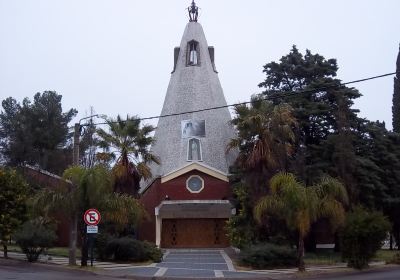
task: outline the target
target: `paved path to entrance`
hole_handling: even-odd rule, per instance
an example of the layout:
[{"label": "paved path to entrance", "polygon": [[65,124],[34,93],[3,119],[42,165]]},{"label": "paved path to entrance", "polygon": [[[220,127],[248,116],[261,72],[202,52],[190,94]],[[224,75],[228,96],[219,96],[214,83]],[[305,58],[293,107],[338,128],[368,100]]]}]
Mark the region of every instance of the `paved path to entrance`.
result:
[{"label": "paved path to entrance", "polygon": [[155,266],[160,268],[160,269],[155,276],[176,277],[182,276],[211,277],[224,277],[224,272],[233,272],[235,270],[230,259],[223,250],[168,250],[164,256],[163,261]]}]

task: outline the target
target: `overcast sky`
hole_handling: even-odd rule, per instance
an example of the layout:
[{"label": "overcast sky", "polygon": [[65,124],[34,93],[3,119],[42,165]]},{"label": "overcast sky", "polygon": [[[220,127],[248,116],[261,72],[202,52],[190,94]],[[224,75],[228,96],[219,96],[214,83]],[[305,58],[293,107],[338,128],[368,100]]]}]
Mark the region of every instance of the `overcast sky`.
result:
[{"label": "overcast sky", "polygon": [[[185,8],[190,5],[190,0],[90,0],[0,0],[0,100],[10,96],[20,101],[25,97],[32,98],[35,93],[53,89],[63,96],[63,109],[75,108],[79,111],[77,119],[87,116],[91,105],[97,113],[114,117],[118,114],[146,117],[160,114],[173,65],[173,48],[179,45],[188,18]],[[288,52],[295,43],[303,53],[307,48],[328,58],[337,58],[339,67],[338,78],[345,82],[395,71],[395,64],[400,42],[400,0],[337,0],[333,1],[311,0],[281,0],[277,1],[261,0],[196,0],[201,9],[199,21],[202,25],[209,45],[214,46],[216,53],[216,65],[228,104],[249,100],[251,94],[261,92],[257,86],[264,78],[261,67],[268,62],[277,61]],[[391,130],[391,102],[393,90],[393,76],[354,85],[363,94],[354,107],[361,109],[361,115],[371,120],[384,120]]]}]

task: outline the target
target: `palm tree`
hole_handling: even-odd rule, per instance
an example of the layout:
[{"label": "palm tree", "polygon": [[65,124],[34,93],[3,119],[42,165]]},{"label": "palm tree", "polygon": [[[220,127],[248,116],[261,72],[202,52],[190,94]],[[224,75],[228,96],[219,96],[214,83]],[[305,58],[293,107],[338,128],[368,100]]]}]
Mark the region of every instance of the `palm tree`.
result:
[{"label": "palm tree", "polygon": [[253,96],[250,105],[239,105],[235,107],[236,116],[232,121],[238,132],[237,137],[231,140],[226,150],[235,149],[239,149],[239,154],[236,162],[238,169],[246,175],[245,181],[251,187],[250,194],[252,199],[258,199],[259,196],[265,194],[264,189],[259,188],[265,180],[280,171],[286,171],[288,165],[289,159],[293,152],[293,147],[295,140],[295,135],[294,131],[297,126],[297,122],[292,113],[292,109],[288,104],[275,105],[259,96]]},{"label": "palm tree", "polygon": [[285,158],[292,153],[292,145],[295,139],[295,135],[293,129],[297,124],[295,119],[292,114],[292,109],[288,104],[274,105],[272,102],[264,100],[258,96],[253,96],[251,100],[250,106],[244,105],[239,105],[234,108],[237,115],[232,121],[238,131],[238,137],[231,140],[227,149],[239,148],[240,152],[238,162],[247,169],[255,168],[257,166],[262,166],[271,170],[280,169],[285,165],[281,158]]},{"label": "palm tree", "polygon": [[[136,223],[145,215],[145,211],[137,200],[132,197],[127,195],[114,193],[112,187],[112,176],[108,170],[102,166],[96,166],[87,170],[77,165],[66,170],[64,174],[65,183],[54,189],[44,189],[35,195],[32,202],[35,211],[48,214],[52,212],[61,212],[69,218],[70,222],[69,265],[76,265],[76,244],[78,228],[78,220],[88,208],[96,208],[100,210],[104,219],[119,224]],[[83,248],[81,265],[85,266],[87,263],[87,253]]]},{"label": "palm tree", "polygon": [[138,197],[139,186],[141,179],[148,179],[152,177],[150,169],[148,165],[153,162],[159,165],[159,159],[149,151],[150,146],[154,141],[150,134],[154,131],[154,127],[150,125],[145,125],[141,127],[139,118],[128,116],[126,120],[122,120],[119,115],[116,120],[110,119],[106,120],[109,127],[109,133],[102,129],[98,129],[98,135],[100,138],[100,146],[106,150],[112,156],[117,155],[116,163],[112,169],[115,176],[114,188],[114,192],[125,193]]},{"label": "palm tree", "polygon": [[327,218],[330,220],[331,228],[334,231],[344,223],[345,215],[344,205],[348,205],[348,197],[345,187],[336,179],[329,177],[325,177],[316,186],[307,187],[300,183],[292,173],[278,173],[270,179],[270,194],[261,198],[256,205],[254,209],[254,213],[256,220],[260,222],[264,213],[275,216],[284,220],[289,229],[297,232],[298,236],[298,265],[299,271],[305,271],[304,256],[304,240],[310,230],[312,224],[321,218]]}]

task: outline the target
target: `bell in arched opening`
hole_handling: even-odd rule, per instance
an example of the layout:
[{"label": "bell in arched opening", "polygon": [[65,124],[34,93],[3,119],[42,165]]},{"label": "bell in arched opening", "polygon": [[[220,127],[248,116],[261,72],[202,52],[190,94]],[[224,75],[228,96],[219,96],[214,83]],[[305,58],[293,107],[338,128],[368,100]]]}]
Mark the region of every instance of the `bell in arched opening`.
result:
[{"label": "bell in arched opening", "polygon": [[198,45],[199,44],[195,41],[190,41],[188,45],[189,52],[188,59],[188,65],[198,65],[199,63]]}]

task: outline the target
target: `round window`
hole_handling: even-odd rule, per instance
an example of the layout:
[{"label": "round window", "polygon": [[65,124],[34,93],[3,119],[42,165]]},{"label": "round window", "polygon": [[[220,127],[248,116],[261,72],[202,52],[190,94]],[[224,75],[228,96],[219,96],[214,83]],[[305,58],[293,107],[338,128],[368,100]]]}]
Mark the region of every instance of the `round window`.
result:
[{"label": "round window", "polygon": [[200,192],[203,188],[204,186],[204,182],[202,178],[198,176],[191,176],[187,181],[187,189],[191,192],[196,193]]}]

